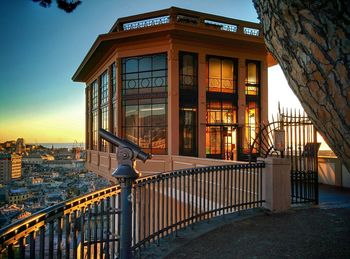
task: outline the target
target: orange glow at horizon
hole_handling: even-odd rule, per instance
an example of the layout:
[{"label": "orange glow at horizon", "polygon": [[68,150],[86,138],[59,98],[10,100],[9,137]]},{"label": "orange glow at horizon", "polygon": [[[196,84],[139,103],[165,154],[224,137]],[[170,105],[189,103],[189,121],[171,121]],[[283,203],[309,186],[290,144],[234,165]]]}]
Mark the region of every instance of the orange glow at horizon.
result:
[{"label": "orange glow at horizon", "polygon": [[26,143],[72,143],[76,141],[79,143],[84,142],[84,136],[85,118],[84,111],[81,106],[76,104],[72,106],[58,111],[49,111],[47,110],[38,112],[33,116],[35,114],[30,114],[26,116],[14,116],[0,119],[0,142],[3,142],[11,140],[15,140],[18,138],[24,138]]}]

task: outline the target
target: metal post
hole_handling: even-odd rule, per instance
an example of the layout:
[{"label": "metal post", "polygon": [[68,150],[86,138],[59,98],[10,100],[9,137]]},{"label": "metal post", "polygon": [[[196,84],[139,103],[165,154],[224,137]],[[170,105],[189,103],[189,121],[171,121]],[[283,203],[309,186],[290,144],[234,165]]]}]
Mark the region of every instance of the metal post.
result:
[{"label": "metal post", "polygon": [[131,149],[123,147],[125,148],[119,148],[117,155],[119,164],[117,169],[113,172],[112,176],[116,178],[121,187],[121,208],[120,243],[120,254],[119,258],[123,259],[127,259],[132,258],[132,249],[131,251],[132,243],[132,198],[131,196],[132,186],[138,177],[138,175],[133,168],[132,164],[133,153]]},{"label": "metal post", "polygon": [[128,259],[132,258],[132,187],[136,180],[139,176],[134,169],[134,162],[136,158],[138,158],[145,162],[147,159],[151,158],[151,155],[144,152],[136,145],[124,139],[121,139],[100,128],[99,132],[100,136],[109,142],[119,147],[117,153],[118,167],[112,174],[120,185],[121,187],[121,208],[120,243],[120,251],[119,258],[124,259]]}]

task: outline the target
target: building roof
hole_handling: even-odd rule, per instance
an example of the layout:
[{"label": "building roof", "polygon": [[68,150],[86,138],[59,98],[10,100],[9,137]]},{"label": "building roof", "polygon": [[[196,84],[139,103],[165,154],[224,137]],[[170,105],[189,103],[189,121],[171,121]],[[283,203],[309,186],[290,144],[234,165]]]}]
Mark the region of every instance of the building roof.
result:
[{"label": "building roof", "polygon": [[7,160],[13,158],[21,158],[22,156],[15,153],[10,154],[8,153],[0,153],[0,160]]},{"label": "building roof", "polygon": [[264,40],[262,34],[262,29],[260,24],[194,11],[175,7],[166,9],[122,18],[119,18],[108,33],[99,35],[92,46],[72,78],[73,81],[80,82],[86,82],[93,71],[107,58],[111,55],[118,45],[127,43],[136,39],[138,41],[157,36],[167,36],[165,35],[177,36],[181,35],[188,38],[205,39],[214,42],[236,41],[238,43],[246,45],[259,46],[266,51]]},{"label": "building roof", "polygon": [[25,158],[40,158],[41,160],[42,156],[43,155],[36,153],[31,153],[22,157]]},{"label": "building roof", "polygon": [[0,153],[0,159],[10,159],[11,158],[11,154],[4,153]]},{"label": "building roof", "polygon": [[59,165],[72,164],[73,161],[71,160],[49,160],[45,161],[45,164],[54,165]]},{"label": "building roof", "polygon": [[10,195],[23,194],[28,192],[28,189],[24,188],[20,188],[16,189],[11,189],[9,192]]}]

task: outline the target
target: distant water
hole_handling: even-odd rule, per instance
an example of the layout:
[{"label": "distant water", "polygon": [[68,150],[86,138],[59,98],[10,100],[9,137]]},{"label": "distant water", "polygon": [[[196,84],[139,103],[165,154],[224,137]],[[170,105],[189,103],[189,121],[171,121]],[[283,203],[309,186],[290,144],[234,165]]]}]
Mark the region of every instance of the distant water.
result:
[{"label": "distant water", "polygon": [[47,148],[51,148],[52,146],[56,149],[61,148],[66,148],[71,149],[75,147],[78,147],[83,149],[85,148],[85,144],[83,143],[30,143],[33,145],[41,145]]}]

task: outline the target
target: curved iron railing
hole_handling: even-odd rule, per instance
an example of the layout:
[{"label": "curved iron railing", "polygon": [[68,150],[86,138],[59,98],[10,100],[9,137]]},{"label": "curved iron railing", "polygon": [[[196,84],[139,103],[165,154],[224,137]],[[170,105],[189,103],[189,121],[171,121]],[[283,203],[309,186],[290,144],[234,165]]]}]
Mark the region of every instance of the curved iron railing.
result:
[{"label": "curved iron railing", "polygon": [[266,165],[263,163],[257,163],[253,164],[239,164],[204,167],[180,170],[158,175],[143,179],[139,179],[133,189],[133,249],[137,250],[151,242],[159,242],[160,239],[179,230],[188,226],[192,226],[199,221],[208,220],[214,217],[250,208],[261,207],[264,200],[262,196],[262,168]]},{"label": "curved iron railing", "polygon": [[40,211],[32,215],[27,218],[14,223],[0,230],[0,258],[36,258],[37,255],[41,258],[78,258],[78,256],[87,255],[88,258],[97,257],[98,251],[101,255],[104,250],[97,247],[99,243],[103,245],[113,254],[117,254],[118,246],[118,228],[114,225],[118,220],[118,198],[120,191],[120,186],[113,186],[90,193],[50,207]]},{"label": "curved iron railing", "polygon": [[[133,253],[139,252],[147,244],[153,242],[159,242],[163,237],[202,220],[209,220],[214,217],[254,207],[260,207],[264,201],[262,197],[262,174],[263,163],[254,164],[239,164],[205,167],[179,170],[140,179],[134,184],[131,198],[133,209]],[[118,185],[100,190],[45,209],[25,219],[15,223],[0,230],[0,258],[34,258],[38,256],[42,258],[114,258],[118,256],[120,250],[119,243],[120,221],[119,213],[120,195],[120,187]]]}]

